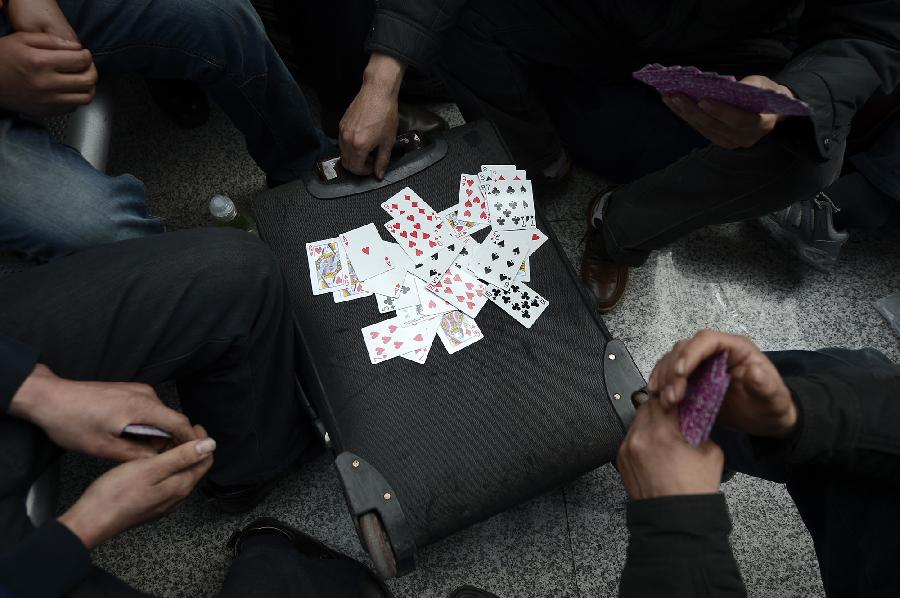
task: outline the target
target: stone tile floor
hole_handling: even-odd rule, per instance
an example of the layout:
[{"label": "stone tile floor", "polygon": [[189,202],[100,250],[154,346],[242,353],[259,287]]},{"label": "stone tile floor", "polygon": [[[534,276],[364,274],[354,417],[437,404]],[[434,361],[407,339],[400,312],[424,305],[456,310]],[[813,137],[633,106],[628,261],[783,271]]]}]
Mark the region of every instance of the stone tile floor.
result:
[{"label": "stone tile floor", "polygon": [[[645,266],[635,271],[622,305],[606,318],[612,333],[625,341],[644,375],[673,342],[706,327],[752,336],[763,349],[812,349],[825,346],[874,347],[900,360],[900,342],[872,305],[875,300],[900,289],[900,243],[874,235],[853,237],[833,274],[814,272],[782,253],[764,233],[749,223],[705,229],[652,256]],[[398,597],[441,597],[462,584],[472,584],[497,593],[502,598],[525,596],[615,596],[627,541],[624,520],[625,493],[613,468],[606,465],[552,492],[463,531],[420,552],[417,571],[390,584]],[[261,514],[278,517],[302,528],[342,551],[364,559],[329,460],[324,456],[291,474],[253,514],[228,517],[211,513],[194,497],[169,518],[121,535],[95,551],[94,562],[157,596],[214,596],[229,561],[223,544],[233,529]],[[225,193],[241,202],[264,189],[264,177],[245,153],[241,137],[217,109],[206,126],[193,131],[175,130],[149,101],[141,82],[127,79],[119,85],[110,173],[130,172],[146,182],[149,208],[176,228],[209,224],[204,206],[213,193]],[[751,596],[787,598],[823,595],[811,541],[783,486],[737,475],[723,487],[734,519],[733,547]],[[573,265],[579,263],[583,210],[599,180],[577,168],[569,181],[545,200],[544,208]],[[62,504],[69,504],[106,466],[81,457],[66,457]],[[453,125],[462,121],[454,106],[439,107]],[[163,395],[173,399],[174,388],[164,387]]]}]

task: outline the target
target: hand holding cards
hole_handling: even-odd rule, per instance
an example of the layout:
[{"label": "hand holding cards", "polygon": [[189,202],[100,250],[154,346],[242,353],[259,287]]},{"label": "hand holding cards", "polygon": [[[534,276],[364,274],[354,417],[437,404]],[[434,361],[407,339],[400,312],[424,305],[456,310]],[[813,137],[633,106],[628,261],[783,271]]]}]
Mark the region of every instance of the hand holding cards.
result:
[{"label": "hand holding cards", "polygon": [[[378,364],[398,356],[423,365],[437,335],[450,355],[484,338],[475,320],[489,299],[526,328],[530,329],[546,308],[549,302],[524,284],[531,276],[530,257],[548,238],[535,227],[534,202],[527,174],[511,165],[485,165],[477,175],[461,174],[457,204],[439,213],[408,186],[380,205],[390,217],[383,228],[396,242],[385,241],[373,222],[328,239],[306,244],[313,295],[331,292],[336,303],[375,295],[379,314],[395,313],[394,317],[362,328],[361,332],[371,364]],[[481,244],[470,235],[492,225],[494,229]]]}]

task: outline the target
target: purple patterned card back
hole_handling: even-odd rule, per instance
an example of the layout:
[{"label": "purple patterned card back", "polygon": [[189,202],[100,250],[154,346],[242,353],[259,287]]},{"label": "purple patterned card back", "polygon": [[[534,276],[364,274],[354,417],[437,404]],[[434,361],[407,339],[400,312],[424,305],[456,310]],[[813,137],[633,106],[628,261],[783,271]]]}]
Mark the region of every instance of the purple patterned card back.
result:
[{"label": "purple patterned card back", "polygon": [[808,116],[812,113],[809,105],[804,102],[776,92],[736,81],[734,77],[701,71],[694,67],[671,66],[667,67],[657,64],[649,64],[632,74],[635,78],[654,87],[662,94],[682,93],[695,101],[706,99],[720,101],[756,113],[771,113],[789,116]]},{"label": "purple patterned card back", "polygon": [[708,438],[729,385],[731,378],[727,370],[728,351],[723,351],[703,361],[689,377],[685,397],[679,407],[679,417],[682,434],[691,446],[695,448]]}]

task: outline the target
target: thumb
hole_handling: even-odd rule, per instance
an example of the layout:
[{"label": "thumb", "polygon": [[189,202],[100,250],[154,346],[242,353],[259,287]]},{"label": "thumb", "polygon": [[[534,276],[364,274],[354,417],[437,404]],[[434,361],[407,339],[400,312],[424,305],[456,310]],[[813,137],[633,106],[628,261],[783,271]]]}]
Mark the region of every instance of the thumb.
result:
[{"label": "thumb", "polygon": [[165,479],[181,471],[189,468],[210,457],[216,447],[216,442],[211,438],[204,438],[179,445],[151,459],[157,481]]},{"label": "thumb", "polygon": [[375,161],[374,170],[375,174],[378,179],[383,179],[386,173],[390,160],[391,153],[393,146],[393,142],[392,140],[384,142],[379,146],[377,156]]}]

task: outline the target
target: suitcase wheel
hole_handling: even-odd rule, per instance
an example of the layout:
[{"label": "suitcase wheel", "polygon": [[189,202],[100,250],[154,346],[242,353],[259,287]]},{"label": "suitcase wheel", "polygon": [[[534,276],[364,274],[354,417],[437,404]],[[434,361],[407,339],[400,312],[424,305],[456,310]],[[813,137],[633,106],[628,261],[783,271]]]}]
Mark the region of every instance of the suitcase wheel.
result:
[{"label": "suitcase wheel", "polygon": [[382,579],[396,578],[397,572],[396,560],[388,538],[377,512],[372,511],[363,515],[359,519],[360,534],[365,547],[373,562],[377,573]]}]

